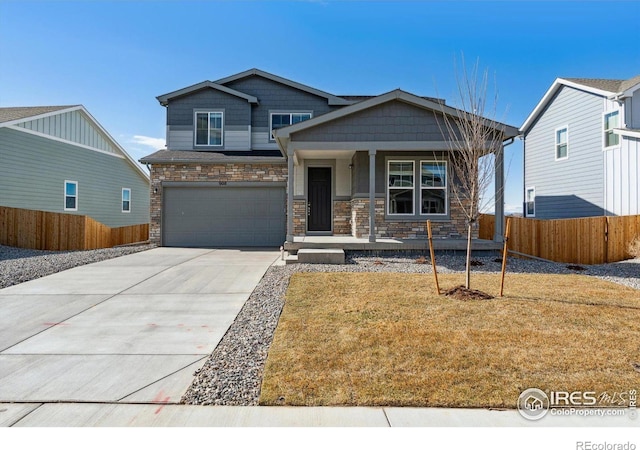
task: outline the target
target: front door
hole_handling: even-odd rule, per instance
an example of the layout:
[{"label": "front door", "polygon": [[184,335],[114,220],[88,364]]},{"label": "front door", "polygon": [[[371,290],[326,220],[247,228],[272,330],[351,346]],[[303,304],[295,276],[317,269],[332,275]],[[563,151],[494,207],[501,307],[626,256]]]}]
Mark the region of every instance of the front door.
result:
[{"label": "front door", "polygon": [[308,231],[317,232],[331,232],[331,206],[332,202],[331,193],[331,168],[327,167],[308,167],[308,200],[307,207]]}]

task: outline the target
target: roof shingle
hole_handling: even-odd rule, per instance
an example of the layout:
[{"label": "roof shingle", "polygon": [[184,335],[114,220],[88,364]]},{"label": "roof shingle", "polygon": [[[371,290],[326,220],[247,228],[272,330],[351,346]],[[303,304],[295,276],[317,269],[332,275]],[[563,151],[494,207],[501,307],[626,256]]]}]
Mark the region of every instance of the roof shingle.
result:
[{"label": "roof shingle", "polygon": [[3,123],[11,121],[35,116],[69,108],[80,105],[67,105],[65,106],[44,106],[22,107],[0,107],[0,123]]}]

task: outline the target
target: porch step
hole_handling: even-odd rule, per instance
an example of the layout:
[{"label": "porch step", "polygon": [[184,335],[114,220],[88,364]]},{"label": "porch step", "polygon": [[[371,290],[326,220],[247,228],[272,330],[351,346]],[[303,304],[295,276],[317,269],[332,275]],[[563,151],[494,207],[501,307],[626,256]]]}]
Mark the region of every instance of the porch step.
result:
[{"label": "porch step", "polygon": [[289,255],[285,257],[285,264],[287,265],[292,264],[296,264],[300,261],[298,261],[298,256],[296,255]]},{"label": "porch step", "polygon": [[343,249],[326,249],[304,248],[298,250],[297,257],[299,263],[316,264],[345,264],[345,254]]}]

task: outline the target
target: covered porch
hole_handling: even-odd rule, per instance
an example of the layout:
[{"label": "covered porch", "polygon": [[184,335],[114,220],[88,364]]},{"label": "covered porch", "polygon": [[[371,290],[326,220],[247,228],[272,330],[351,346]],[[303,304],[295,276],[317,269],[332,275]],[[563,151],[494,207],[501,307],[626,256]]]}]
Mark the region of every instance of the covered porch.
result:
[{"label": "covered porch", "polygon": [[[291,253],[303,248],[377,251],[382,250],[428,250],[425,226],[427,219],[432,222],[435,249],[441,251],[458,251],[466,248],[467,225],[465,211],[467,199],[452,197],[452,185],[458,183],[451,168],[457,155],[449,142],[456,138],[443,135],[441,115],[457,115],[458,111],[445,105],[398,90],[277,130],[274,136],[288,163],[286,241],[283,248]],[[502,237],[504,195],[503,152],[495,153],[495,207],[496,221],[494,241],[474,240],[474,250],[494,251],[499,248]],[[503,142],[513,137],[518,131],[508,126],[506,131],[496,129]],[[476,228],[472,237],[478,237]]]},{"label": "covered porch", "polygon": [[[292,242],[285,242],[283,249],[291,254],[296,254],[299,249],[339,249],[347,251],[398,251],[417,252],[429,250],[428,239],[377,238],[374,242],[370,242],[368,238],[358,238],[350,236],[295,236]],[[442,238],[433,240],[433,249],[439,253],[454,253],[466,251],[467,239],[453,239]],[[478,239],[472,239],[472,248],[474,252],[494,254],[502,248],[502,244],[492,240]]]}]

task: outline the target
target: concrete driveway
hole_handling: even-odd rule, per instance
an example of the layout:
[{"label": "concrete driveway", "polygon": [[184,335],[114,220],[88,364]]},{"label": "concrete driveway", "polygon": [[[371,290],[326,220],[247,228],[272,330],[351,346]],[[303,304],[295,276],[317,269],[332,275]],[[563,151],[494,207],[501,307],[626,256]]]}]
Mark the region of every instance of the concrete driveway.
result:
[{"label": "concrete driveway", "polygon": [[189,386],[195,373],[214,349],[267,269],[281,255],[276,251],[267,251],[158,248],[76,268],[0,290],[0,402],[89,402],[176,403]]}]

